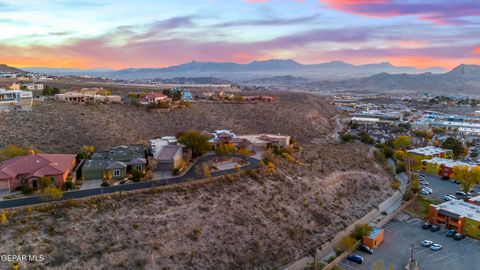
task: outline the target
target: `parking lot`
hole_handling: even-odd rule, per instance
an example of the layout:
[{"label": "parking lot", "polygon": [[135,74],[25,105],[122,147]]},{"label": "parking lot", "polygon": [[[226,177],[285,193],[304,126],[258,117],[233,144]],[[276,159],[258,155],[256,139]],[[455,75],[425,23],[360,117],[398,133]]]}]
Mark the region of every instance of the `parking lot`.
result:
[{"label": "parking lot", "polygon": [[[346,260],[341,262],[339,266],[347,270],[371,270],[376,262],[383,261],[385,270],[393,264],[395,270],[402,270],[408,262],[411,250],[412,242],[414,246],[414,256],[422,270],[449,270],[453,269],[472,270],[479,269],[480,261],[480,241],[468,237],[459,241],[446,237],[446,230],[443,229],[437,232],[432,232],[421,228],[423,221],[416,219],[409,219],[406,214],[401,213],[398,217],[399,220],[394,219],[385,226],[385,233],[384,242],[375,250],[373,256],[356,250],[355,253],[362,256],[366,262],[360,265]],[[437,251],[433,251],[429,248],[423,247],[420,244],[422,240],[430,240],[443,246],[441,250]]]},{"label": "parking lot", "polygon": [[[442,180],[441,177],[432,175],[425,174],[425,178],[429,183],[428,187],[432,188],[434,193],[430,196],[434,199],[439,201],[443,201],[443,196],[448,195],[455,195],[455,192],[461,189],[461,185],[453,183],[449,180]],[[480,186],[478,185],[477,184],[474,188],[474,192],[479,192],[480,190]],[[472,195],[476,195],[476,193],[475,194]]]}]

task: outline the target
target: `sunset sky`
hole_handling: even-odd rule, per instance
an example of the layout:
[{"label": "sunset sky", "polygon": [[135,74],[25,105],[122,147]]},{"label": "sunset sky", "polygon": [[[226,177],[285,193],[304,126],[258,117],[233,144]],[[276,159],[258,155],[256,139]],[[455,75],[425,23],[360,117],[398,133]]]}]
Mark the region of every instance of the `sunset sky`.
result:
[{"label": "sunset sky", "polygon": [[279,59],[292,59],[305,64],[339,60],[357,64],[389,61],[396,65],[409,65],[421,68],[435,66],[451,68],[461,63],[480,64],[480,0],[188,0],[140,0],[132,1],[110,0],[43,0],[0,0],[0,62],[17,67],[37,66],[52,67],[101,68],[161,67],[193,61],[230,61],[244,63],[254,60]]}]

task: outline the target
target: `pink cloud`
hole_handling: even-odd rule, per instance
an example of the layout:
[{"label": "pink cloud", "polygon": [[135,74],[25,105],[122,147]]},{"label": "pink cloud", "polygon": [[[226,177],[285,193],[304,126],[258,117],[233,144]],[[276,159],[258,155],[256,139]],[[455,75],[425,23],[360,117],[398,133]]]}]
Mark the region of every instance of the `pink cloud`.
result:
[{"label": "pink cloud", "polygon": [[432,22],[436,24],[462,24],[466,23],[465,17],[472,16],[480,16],[480,5],[475,1],[466,0],[452,1],[447,1],[441,2],[433,0],[420,1],[388,0],[320,0],[322,3],[331,8],[350,13],[376,17],[391,17],[409,15],[416,16],[418,19]]}]

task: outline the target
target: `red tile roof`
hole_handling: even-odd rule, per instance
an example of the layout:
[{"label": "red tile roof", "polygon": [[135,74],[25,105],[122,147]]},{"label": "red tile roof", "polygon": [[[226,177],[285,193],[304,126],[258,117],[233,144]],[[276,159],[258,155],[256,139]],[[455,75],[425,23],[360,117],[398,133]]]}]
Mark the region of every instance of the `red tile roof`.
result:
[{"label": "red tile roof", "polygon": [[26,174],[28,178],[29,176],[41,177],[48,175],[56,175],[65,173],[70,167],[76,156],[72,154],[37,154],[33,155],[21,156],[6,161],[0,164],[0,179],[8,179],[15,178],[17,175]]}]

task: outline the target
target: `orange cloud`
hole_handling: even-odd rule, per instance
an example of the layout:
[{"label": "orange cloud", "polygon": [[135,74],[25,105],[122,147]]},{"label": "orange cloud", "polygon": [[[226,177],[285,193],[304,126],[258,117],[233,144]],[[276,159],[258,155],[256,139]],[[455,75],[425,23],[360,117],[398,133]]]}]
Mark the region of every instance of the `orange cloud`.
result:
[{"label": "orange cloud", "polygon": [[479,54],[480,54],[480,47],[478,47],[474,49],[474,53]]}]

